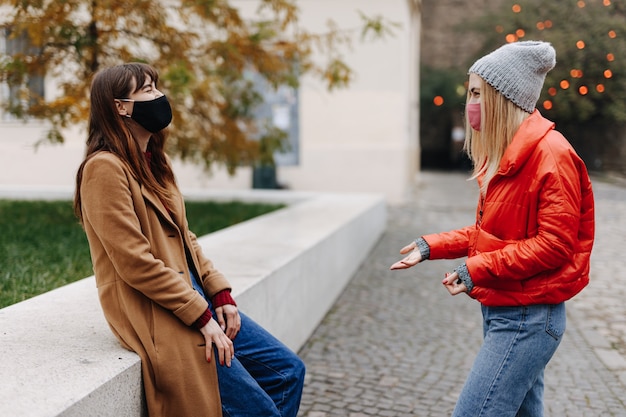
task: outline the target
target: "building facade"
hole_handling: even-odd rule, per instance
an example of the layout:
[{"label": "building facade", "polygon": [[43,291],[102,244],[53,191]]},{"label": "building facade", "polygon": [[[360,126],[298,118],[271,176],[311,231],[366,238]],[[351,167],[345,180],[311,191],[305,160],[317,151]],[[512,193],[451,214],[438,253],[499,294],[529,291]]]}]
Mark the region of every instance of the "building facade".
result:
[{"label": "building facade", "polygon": [[[311,32],[324,33],[329,18],[346,31],[362,27],[359,11],[368,16],[383,15],[387,21],[397,23],[392,35],[380,40],[361,42],[356,29],[351,47],[345,50],[343,58],[356,74],[354,82],[347,88],[329,92],[319,80],[309,76],[303,78],[297,91],[269,97],[271,116],[275,124],[290,131],[295,140],[288,155],[278,158],[277,181],[284,188],[305,191],[356,192],[383,193],[390,202],[401,202],[407,197],[419,171],[419,108],[418,104],[420,29],[420,0],[299,0],[300,25]],[[0,121],[0,185],[72,187],[76,170],[83,156],[86,126],[74,126],[65,133],[65,143],[61,145],[44,144],[36,147],[46,129],[45,123],[40,121],[21,122],[4,116]],[[252,187],[252,170],[248,167],[240,167],[233,177],[220,167],[209,175],[201,167],[174,161],[181,189],[202,188],[246,189]],[[245,15],[256,10],[257,0],[233,0],[232,4]],[[45,90],[54,93],[54,79],[45,79]]]}]

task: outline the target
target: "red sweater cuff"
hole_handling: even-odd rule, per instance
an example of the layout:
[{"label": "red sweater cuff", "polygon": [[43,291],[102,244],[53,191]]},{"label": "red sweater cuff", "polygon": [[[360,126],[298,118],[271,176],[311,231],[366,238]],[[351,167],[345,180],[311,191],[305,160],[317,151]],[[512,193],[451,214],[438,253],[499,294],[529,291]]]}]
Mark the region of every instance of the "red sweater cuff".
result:
[{"label": "red sweater cuff", "polygon": [[214,308],[220,307],[228,304],[236,306],[237,305],[234,299],[232,298],[230,289],[226,289],[219,292],[213,297],[212,302]]},{"label": "red sweater cuff", "polygon": [[203,328],[210,320],[212,317],[211,311],[207,308],[205,312],[194,322],[193,326],[199,329]]}]

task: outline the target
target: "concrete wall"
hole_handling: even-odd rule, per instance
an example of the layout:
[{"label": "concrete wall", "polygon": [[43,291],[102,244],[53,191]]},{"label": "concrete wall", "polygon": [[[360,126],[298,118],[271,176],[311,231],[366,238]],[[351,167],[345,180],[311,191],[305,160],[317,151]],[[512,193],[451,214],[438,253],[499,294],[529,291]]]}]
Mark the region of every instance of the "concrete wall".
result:
[{"label": "concrete wall", "polygon": [[[382,195],[360,194],[301,193],[282,191],[250,191],[208,192],[187,190],[186,199],[200,199],[286,202],[288,207],[200,238],[204,252],[229,279],[239,307],[295,351],[304,344],[382,234],[386,223],[386,204]],[[0,416],[128,417],[144,415],[140,363],[136,354],[122,349],[108,327],[101,311],[93,276],[0,310]],[[29,187],[0,187],[0,198],[70,198],[71,188],[48,188],[45,192]]]}]

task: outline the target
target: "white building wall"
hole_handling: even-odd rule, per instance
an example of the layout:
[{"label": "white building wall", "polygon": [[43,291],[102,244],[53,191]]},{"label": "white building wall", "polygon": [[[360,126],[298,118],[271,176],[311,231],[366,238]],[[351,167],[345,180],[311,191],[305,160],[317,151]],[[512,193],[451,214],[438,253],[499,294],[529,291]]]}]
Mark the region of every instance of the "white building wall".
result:
[{"label": "white building wall", "polygon": [[[328,92],[321,81],[308,76],[303,79],[299,92],[300,160],[298,166],[281,166],[278,170],[278,181],[290,189],[311,191],[354,192],[374,192],[384,194],[389,202],[400,202],[406,197],[417,172],[419,156],[419,143],[415,102],[418,74],[414,58],[419,55],[418,18],[412,22],[407,0],[299,0],[298,4],[301,10],[300,25],[308,31],[320,33],[326,31],[326,23],[330,18],[341,28],[354,29],[352,46],[342,53],[344,59],[357,75],[349,88]],[[85,125],[69,130],[64,145],[43,145],[35,152],[33,147],[44,131],[41,123],[0,122],[0,185],[39,185],[72,186],[75,172],[82,159],[84,149]],[[175,168],[181,188],[251,188],[250,168],[241,168],[232,178],[221,168],[209,176],[201,168],[177,163]],[[359,10],[368,16],[383,15],[387,20],[401,24],[394,31],[394,35],[382,40],[361,42],[359,29],[362,25]],[[257,0],[234,0],[233,4],[245,13],[254,13]]]}]

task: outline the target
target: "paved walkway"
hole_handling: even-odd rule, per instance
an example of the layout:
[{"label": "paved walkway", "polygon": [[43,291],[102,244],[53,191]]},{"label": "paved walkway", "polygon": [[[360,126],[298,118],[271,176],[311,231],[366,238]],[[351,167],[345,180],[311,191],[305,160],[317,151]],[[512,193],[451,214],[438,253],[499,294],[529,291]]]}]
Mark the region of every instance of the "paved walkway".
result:
[{"label": "paved walkway", "polygon": [[[475,185],[465,181],[466,174],[424,173],[412,201],[400,207],[390,207],[387,231],[300,353],[307,365],[305,388],[299,417],[333,417],[402,416],[441,417],[450,415],[481,341],[479,304],[466,296],[451,297],[439,282],[444,273],[453,269],[459,262],[445,260],[425,262],[410,270],[390,271],[389,266],[399,258],[398,250],[420,234],[452,229],[472,222],[476,198]],[[626,416],[626,250],[626,187],[594,180],[597,225],[596,242],[592,256],[591,284],[568,304],[568,329],[559,349],[546,370],[545,417],[587,417]]]}]

